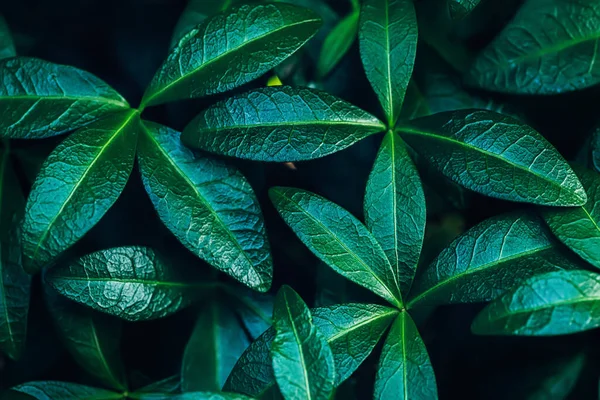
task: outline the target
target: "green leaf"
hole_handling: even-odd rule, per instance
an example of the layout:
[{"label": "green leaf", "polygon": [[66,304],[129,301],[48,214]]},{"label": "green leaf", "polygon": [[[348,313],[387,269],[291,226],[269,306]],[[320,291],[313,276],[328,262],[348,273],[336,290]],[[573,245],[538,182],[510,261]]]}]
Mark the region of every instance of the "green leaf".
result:
[{"label": "green leaf", "polygon": [[471,328],[473,333],[483,335],[549,336],[575,333],[595,328],[600,326],[600,275],[591,272],[580,270],[572,271],[558,271],[532,277],[521,285],[497,299],[482,310],[474,320]]},{"label": "green leaf", "polygon": [[333,354],[326,339],[313,323],[310,311],[299,295],[288,286],[283,286],[279,291],[275,301],[273,313],[274,326],[276,333],[271,349],[274,374],[280,390],[286,400],[320,400],[329,400],[334,391],[335,369]]},{"label": "green leaf", "polygon": [[412,0],[364,0],[362,4],[359,34],[360,51],[363,65],[368,79],[378,98],[386,115],[389,127],[393,127],[400,114],[405,95],[413,69],[417,49],[418,33],[416,14]]},{"label": "green leaf", "polygon": [[381,247],[375,238],[361,222],[344,209],[320,196],[300,189],[278,187],[269,189],[269,195],[273,203],[284,220],[292,229],[303,243],[320,259],[341,275],[354,282],[368,289],[398,307],[402,307],[402,299],[394,271]]},{"label": "green leaf", "polygon": [[437,391],[435,375],[424,343],[413,320],[407,312],[401,312],[393,324],[384,343],[377,370],[374,399],[428,400],[437,399]]},{"label": "green leaf", "polygon": [[445,112],[411,121],[410,125],[400,127],[401,137],[420,155],[446,176],[461,185],[476,192],[492,197],[507,200],[553,206],[576,206],[585,204],[587,198],[584,190],[576,176],[562,156],[537,132],[528,126],[511,117],[489,111],[469,110],[462,110],[451,112]]},{"label": "green leaf", "polygon": [[139,389],[132,393],[131,397],[136,398],[142,398],[138,395],[144,394],[161,395],[167,397],[167,395],[177,394],[181,392],[181,379],[180,375],[174,375],[152,383]]},{"label": "green leaf", "polygon": [[185,269],[181,271],[162,261],[151,248],[131,246],[108,249],[86,255],[70,265],[61,265],[49,270],[47,278],[48,283],[63,296],[99,311],[131,321],[149,320],[164,317],[180,310],[202,295],[203,288],[210,288],[210,283],[200,284],[182,272],[191,272]]},{"label": "green leaf", "polygon": [[359,11],[354,11],[342,19],[328,34],[323,44],[316,68],[318,76],[322,78],[328,75],[338,64],[351,47],[356,38],[358,29]]},{"label": "green leaf", "polygon": [[448,0],[448,6],[450,15],[454,19],[460,19],[466,16],[472,12],[479,4],[481,0]]},{"label": "green leaf", "polygon": [[594,168],[596,172],[600,172],[600,125],[594,132],[591,141],[591,153],[592,163]]},{"label": "green leaf", "polygon": [[526,400],[566,400],[575,386],[584,366],[586,357],[584,353],[580,353],[568,359],[554,365],[549,366],[552,370],[550,374],[544,378],[537,388],[527,395]]},{"label": "green leaf", "polygon": [[574,170],[577,174],[588,196],[588,200],[586,204],[580,207],[568,208],[545,208],[542,213],[546,222],[555,236],[583,259],[596,267],[600,268],[600,174],[590,170],[580,167],[574,167]]},{"label": "green leaf", "polygon": [[257,338],[265,332],[272,325],[272,313],[274,302],[274,297],[269,294],[263,294],[248,290],[244,290],[239,287],[227,286],[223,286],[227,294],[232,297],[232,304],[235,308],[236,312],[243,323],[250,336],[253,340]]},{"label": "green leaf", "polygon": [[597,54],[600,38],[600,4],[595,0],[528,0],[520,9],[514,18],[494,40],[480,53],[467,75],[468,83],[490,90],[508,93],[546,95],[555,94],[582,89],[600,83],[600,63],[597,63]]},{"label": "green leaf", "polygon": [[155,123],[143,122],[142,127],[144,134],[140,139],[138,159],[144,185],[161,220],[189,250],[215,267],[254,289],[264,292],[270,288],[272,277],[272,260],[260,206],[251,186],[237,169],[213,158],[195,156],[193,152],[181,144],[179,132]]},{"label": "green leaf", "polygon": [[123,190],[129,178],[134,162],[139,122],[138,113],[134,110],[128,110],[108,117],[81,129],[60,143],[44,163],[33,185],[26,207],[26,212],[23,224],[23,253],[30,261],[25,265],[28,271],[33,272],[50,263],[84,236],[104,215],[115,202]]},{"label": "green leaf", "polygon": [[218,103],[200,113],[183,131],[182,140],[188,146],[223,155],[259,161],[290,162],[314,159],[342,150],[371,135],[383,131],[386,127],[374,117],[362,110],[342,100],[324,92],[310,89],[281,86],[263,88],[233,97]]},{"label": "green leaf", "polygon": [[73,67],[55,64],[32,58],[19,57],[0,60],[0,136],[9,138],[30,139],[38,139],[58,135],[84,126],[111,112],[129,108],[127,102],[115,91],[104,82],[93,75]]},{"label": "green leaf", "polygon": [[[387,329],[389,325],[398,312],[394,309],[378,305],[364,304],[346,304],[312,309],[313,323],[325,337],[332,351],[335,363],[336,377],[336,387],[351,376],[371,352]],[[269,329],[250,345],[238,361],[226,383],[224,389],[247,394],[251,396],[260,397],[274,387],[275,383],[270,352],[271,345],[275,336],[275,329]]]},{"label": "green leaf", "polygon": [[213,298],[201,311],[196,322],[194,330],[186,346],[183,357],[181,374],[182,390],[186,392],[201,391],[220,391],[238,359],[250,344],[243,328],[233,311],[227,308],[219,298]]},{"label": "green leaf", "polygon": [[0,17],[0,59],[10,58],[16,56],[16,51],[11,33],[9,28],[5,20],[1,14]]},{"label": "green leaf", "polygon": [[[254,400],[246,396],[235,393],[230,393],[200,392],[189,392],[187,393],[172,395],[165,397],[170,400]],[[157,400],[164,400],[165,398],[163,394],[146,394],[138,397],[134,397],[137,399],[144,400],[156,399]]]},{"label": "green leaf", "polygon": [[186,34],[172,51],[149,85],[143,98],[141,108],[187,98],[200,97],[225,92],[259,77],[294,53],[318,31],[322,20],[311,10],[287,4],[266,4],[264,5],[245,5],[214,16],[204,21],[204,23]]},{"label": "green leaf", "polygon": [[403,294],[408,294],[414,278],[423,242],[426,219],[425,197],[417,170],[407,151],[405,144],[394,131],[388,131],[382,142],[367,184],[364,202],[364,210],[366,225],[381,245],[392,267]]},{"label": "green leaf", "polygon": [[124,399],[125,397],[122,393],[117,393],[102,389],[69,382],[49,381],[35,381],[22,384],[10,389],[13,391],[24,393],[38,400],[109,400]]},{"label": "green leaf", "polygon": [[423,272],[416,281],[407,307],[413,308],[417,305],[429,306],[489,301],[503,294],[533,275],[558,270],[579,268],[577,260],[573,260],[563,253],[541,219],[531,213],[519,212],[499,216],[486,220],[467,231],[448,246]]}]

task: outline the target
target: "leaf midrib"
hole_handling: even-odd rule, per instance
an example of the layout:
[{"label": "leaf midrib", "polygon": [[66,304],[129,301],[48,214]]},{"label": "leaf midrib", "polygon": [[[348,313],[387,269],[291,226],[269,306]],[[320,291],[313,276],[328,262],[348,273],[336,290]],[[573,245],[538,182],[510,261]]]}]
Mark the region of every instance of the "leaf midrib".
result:
[{"label": "leaf midrib", "polygon": [[53,282],[65,281],[67,282],[72,281],[95,282],[119,283],[124,284],[138,284],[148,286],[180,287],[183,288],[192,288],[196,287],[209,288],[213,286],[212,284],[202,283],[193,283],[162,281],[150,280],[134,279],[120,278],[104,277],[95,277],[63,276],[54,276],[52,279]]},{"label": "leaf midrib", "polygon": [[90,317],[90,323],[92,331],[92,336],[94,341],[94,345],[97,349],[102,365],[104,369],[107,373],[116,389],[123,390],[123,386],[117,377],[114,375],[104,354],[103,349],[100,343],[97,332],[96,325],[93,319]]},{"label": "leaf midrib", "polygon": [[[310,384],[308,375],[308,371],[304,354],[304,350],[302,346],[302,341],[299,334],[293,317],[290,309],[289,302],[286,294],[285,299],[285,304],[286,312],[288,315],[290,324],[292,328],[294,336],[296,339],[296,344],[298,348],[300,355],[300,361],[302,369],[303,374],[304,382],[306,389],[307,399],[310,400],[312,399],[310,388]],[[311,325],[310,329],[311,331],[315,328]],[[309,320],[307,323],[312,324]]]},{"label": "leaf midrib", "polygon": [[57,96],[53,95],[49,96],[37,95],[19,95],[17,96],[0,96],[0,101],[21,100],[55,100],[82,101],[104,103],[115,105],[121,108],[125,109],[129,108],[129,104],[126,102],[107,98],[103,97],[87,96],[76,97],[78,96]]},{"label": "leaf midrib", "polygon": [[378,128],[382,131],[385,129],[385,125],[378,121],[371,122],[363,120],[350,121],[352,120],[342,121],[314,120],[299,120],[297,121],[289,121],[262,123],[262,122],[250,125],[231,125],[213,128],[213,127],[200,128],[197,129],[203,133],[213,133],[224,131],[230,131],[234,129],[255,129],[273,127],[282,127],[311,126],[360,126]]},{"label": "leaf midrib", "polygon": [[588,297],[587,295],[581,299],[573,299],[550,303],[541,306],[524,309],[521,309],[511,313],[509,312],[501,314],[498,318],[490,319],[489,318],[489,322],[495,322],[519,315],[524,314],[532,313],[546,309],[564,306],[586,303],[600,302],[600,296],[596,297]]}]

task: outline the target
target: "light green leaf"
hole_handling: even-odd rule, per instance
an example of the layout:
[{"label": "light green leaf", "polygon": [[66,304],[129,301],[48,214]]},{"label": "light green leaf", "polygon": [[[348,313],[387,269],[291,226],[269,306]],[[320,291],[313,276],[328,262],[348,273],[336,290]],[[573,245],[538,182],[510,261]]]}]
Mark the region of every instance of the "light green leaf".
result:
[{"label": "light green leaf", "polygon": [[8,138],[37,139],[58,135],[82,127],[109,113],[129,108],[127,102],[115,91],[104,82],[93,75],[73,67],[55,64],[32,58],[19,57],[0,60],[0,136]]},{"label": "light green leaf", "polygon": [[400,114],[405,95],[413,69],[417,49],[418,33],[416,14],[412,0],[364,0],[362,4],[359,34],[360,53],[366,74],[384,110],[389,127],[393,127]]},{"label": "light green leaf", "polygon": [[321,51],[316,67],[318,76],[322,78],[329,74],[338,64],[351,47],[356,38],[358,29],[359,11],[353,11],[341,20],[337,24],[329,33],[325,39]]},{"label": "light green leaf", "polygon": [[307,191],[291,188],[276,188],[269,190],[269,195],[273,203],[284,220],[292,229],[303,243],[320,259],[337,272],[352,281],[370,290],[396,306],[402,307],[402,299],[394,271],[381,247],[375,238],[362,223],[347,211],[322,197]]},{"label": "light green leaf", "polygon": [[437,398],[437,389],[435,375],[424,343],[413,320],[407,312],[401,312],[393,324],[384,343],[377,370],[375,386],[374,399],[432,400]]},{"label": "light green leaf", "polygon": [[473,333],[483,335],[550,336],[575,333],[595,328],[600,326],[600,275],[591,272],[580,270],[573,271],[558,271],[532,277],[521,285],[497,299],[482,310],[474,320],[471,328]]},{"label": "light green leaf", "polygon": [[329,400],[333,393],[336,374],[333,355],[326,339],[313,323],[310,311],[299,295],[288,286],[283,286],[279,291],[275,301],[273,313],[274,326],[276,333],[271,349],[274,374],[280,390],[286,400]]},{"label": "light green leaf", "polygon": [[99,311],[131,321],[149,320],[167,316],[187,306],[194,300],[203,295],[203,291],[211,287],[210,283],[199,283],[183,273],[192,273],[187,269],[179,269],[164,262],[150,248],[130,246],[99,251],[85,256],[70,265],[61,265],[49,270],[47,278],[48,283],[63,296]]},{"label": "light green leaf", "polygon": [[448,0],[448,4],[450,16],[454,19],[459,19],[464,17],[471,13],[479,4],[481,0]]},{"label": "light green leaf", "polygon": [[491,300],[503,294],[533,275],[565,269],[574,269],[580,267],[576,260],[563,252],[540,218],[530,213],[518,212],[499,216],[486,220],[467,231],[448,246],[423,272],[415,282],[408,307],[412,308],[418,305],[429,306],[460,303],[483,302]]},{"label": "light green leaf", "polygon": [[33,272],[50,263],[79,240],[98,222],[115,202],[125,187],[133,167],[139,126],[139,114],[134,110],[128,110],[111,116],[84,127],[60,143],[44,163],[33,185],[27,204],[23,227],[23,253],[30,261],[25,265],[28,271]]},{"label": "light green leaf", "polygon": [[479,55],[467,75],[468,83],[490,90],[508,93],[545,95],[555,94],[582,89],[600,83],[600,65],[597,61],[597,56],[600,37],[600,3],[596,0],[527,0],[510,23],[504,29]]},{"label": "light green leaf", "polygon": [[239,95],[218,103],[200,113],[183,131],[182,140],[188,146],[223,155],[259,161],[288,162],[315,159],[344,149],[357,142],[373,134],[383,131],[386,127],[374,117],[362,110],[342,100],[324,92],[310,89],[281,86],[263,88]]},{"label": "light green leaf", "polygon": [[585,204],[587,198],[584,190],[576,176],[562,156],[537,132],[528,126],[511,117],[489,111],[471,110],[461,110],[452,112],[445,112],[414,120],[410,124],[398,128],[403,139],[420,155],[446,176],[462,186],[488,196],[507,200],[553,206],[576,206]]},{"label": "light green leaf", "polygon": [[196,157],[194,153],[181,144],[178,132],[158,124],[145,121],[142,125],[143,134],[140,139],[138,159],[144,185],[161,220],[189,250],[215,267],[255,290],[266,291],[270,288],[272,277],[272,261],[263,218],[258,201],[249,183],[237,169],[218,160],[202,156]]},{"label": "light green leaf", "polygon": [[49,381],[35,381],[22,384],[10,389],[13,391],[24,393],[38,400],[109,400],[124,399],[125,397],[122,393],[117,393],[102,389],[69,382]]},{"label": "light green leaf", "polygon": [[16,56],[16,51],[11,33],[9,28],[5,20],[0,13],[0,59],[10,58]]},{"label": "light green leaf", "polygon": [[245,5],[214,16],[208,19],[201,25],[187,33],[178,43],[151,82],[143,98],[141,108],[187,98],[200,97],[225,92],[259,77],[294,53],[318,31],[322,20],[311,10],[287,4]]},{"label": "light green leaf", "polygon": [[364,210],[366,225],[381,245],[392,267],[403,294],[408,294],[414,278],[422,247],[426,220],[425,196],[417,170],[407,151],[405,144],[394,131],[389,131],[384,138],[381,145],[367,184],[364,202]]}]

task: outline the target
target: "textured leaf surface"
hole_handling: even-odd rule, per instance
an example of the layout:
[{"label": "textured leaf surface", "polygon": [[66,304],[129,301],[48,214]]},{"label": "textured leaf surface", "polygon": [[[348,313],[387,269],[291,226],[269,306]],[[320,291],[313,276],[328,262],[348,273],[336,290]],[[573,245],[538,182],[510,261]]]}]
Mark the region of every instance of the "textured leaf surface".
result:
[{"label": "textured leaf surface", "polygon": [[394,270],[396,278],[403,294],[408,294],[416,271],[424,236],[426,217],[425,197],[419,176],[415,166],[408,153],[404,142],[392,131],[388,131],[382,142],[367,184],[364,202],[364,211],[366,225],[381,245]]},{"label": "textured leaf surface", "polygon": [[451,17],[455,19],[459,19],[464,17],[472,12],[479,4],[481,0],[448,0],[448,4],[449,10]]},{"label": "textured leaf surface", "polygon": [[472,228],[459,237],[445,249],[439,255],[423,272],[415,282],[412,298],[409,302],[410,307],[417,305],[433,305],[489,301],[511,289],[533,275],[563,269],[574,269],[578,267],[577,261],[564,254],[540,218],[532,214],[521,212],[498,216],[486,220]]},{"label": "textured leaf surface", "polygon": [[531,278],[518,287],[492,302],[477,316],[472,325],[472,333],[484,335],[546,336],[575,333],[595,328],[600,326],[600,275],[590,272],[581,270],[552,272]]},{"label": "textured leaf surface", "polygon": [[326,339],[313,323],[310,311],[299,295],[288,286],[284,286],[280,289],[276,298],[273,313],[274,326],[276,333],[271,349],[274,374],[280,390],[286,400],[328,400],[332,395],[334,389],[335,373],[335,368],[333,355]]},{"label": "textured leaf surface", "polygon": [[22,384],[12,388],[13,391],[24,393],[38,400],[105,400],[122,399],[125,397],[122,394],[113,392],[107,390],[69,382],[49,381],[35,381]]},{"label": "textured leaf surface", "polygon": [[202,285],[191,280],[176,268],[162,261],[152,249],[132,246],[108,249],[89,254],[68,266],[58,266],[48,271],[48,283],[62,295],[70,299],[99,311],[132,321],[155,319],[167,316],[185,307],[202,294]]},{"label": "textured leaf surface", "polygon": [[480,53],[467,76],[469,82],[485,89],[509,93],[530,94],[554,94],[581,89],[600,83],[600,64],[597,57],[600,38],[600,4],[595,0],[528,0],[520,9],[514,18],[492,42],[489,46]]},{"label": "textured leaf surface", "polygon": [[128,108],[128,104],[119,94],[98,78],[84,71],[68,66],[53,64],[39,59],[18,57],[0,60],[0,136],[9,138],[36,139],[57,135],[84,126],[108,113]]},{"label": "textured leaf surface", "polygon": [[375,386],[374,399],[428,400],[437,399],[437,391],[435,375],[424,343],[413,320],[407,312],[401,312],[392,326],[384,343],[377,370]]},{"label": "textured leaf surface", "polygon": [[453,112],[445,112],[411,121],[411,126],[400,126],[401,136],[414,150],[447,177],[467,188],[488,196],[507,200],[553,206],[576,206],[584,204],[587,200],[586,194],[577,177],[568,164],[557,151],[536,131],[513,118],[490,111],[462,110]]},{"label": "textured leaf surface", "polygon": [[0,14],[0,59],[10,58],[16,56],[16,51],[10,31],[8,26],[4,18]]},{"label": "textured leaf surface", "polygon": [[27,203],[25,218],[23,224],[23,252],[30,262],[25,266],[33,272],[54,261],[56,257],[82,238],[104,215],[117,199],[126,185],[133,167],[139,126],[138,113],[132,109],[111,116],[81,129],[60,143],[44,163],[34,183]]},{"label": "textured leaf surface", "polygon": [[323,44],[317,64],[317,73],[320,77],[324,77],[330,73],[338,64],[351,47],[356,39],[358,28],[359,12],[355,11],[343,18],[328,34]]},{"label": "textured leaf surface", "polygon": [[273,188],[268,192],[271,199],[281,216],[306,246],[319,258],[340,274],[352,281],[372,291],[394,305],[402,306],[402,301],[398,285],[392,267],[379,243],[361,222],[344,209],[320,196],[303,190],[291,188]]},{"label": "textured leaf surface", "polygon": [[251,186],[237,169],[218,160],[206,157],[197,157],[179,141],[179,133],[164,126],[145,121],[142,128],[145,134],[141,137],[138,157],[143,183],[161,220],[186,247],[198,256],[253,289],[265,291],[270,288],[272,276],[272,261],[260,206]]},{"label": "textured leaf surface", "polygon": [[400,113],[407,87],[409,83],[415,60],[418,37],[417,18],[412,0],[364,0],[362,3],[359,36],[360,51],[363,65],[367,76],[384,110],[389,126],[393,127]]},{"label": "textured leaf surface", "polygon": [[225,92],[259,77],[295,52],[316,33],[321,24],[320,18],[310,10],[287,4],[267,4],[263,5],[245,5],[207,19],[203,24],[184,35],[155,76],[149,86],[142,101],[142,105],[154,105],[181,99],[198,97]]},{"label": "textured leaf surface", "polygon": [[314,159],[342,150],[372,134],[383,131],[385,126],[374,117],[362,110],[338,98],[323,92],[305,88],[295,88],[283,86],[262,88],[236,96],[216,104],[200,113],[183,131],[182,140],[188,146],[227,156],[260,161],[289,162]]}]

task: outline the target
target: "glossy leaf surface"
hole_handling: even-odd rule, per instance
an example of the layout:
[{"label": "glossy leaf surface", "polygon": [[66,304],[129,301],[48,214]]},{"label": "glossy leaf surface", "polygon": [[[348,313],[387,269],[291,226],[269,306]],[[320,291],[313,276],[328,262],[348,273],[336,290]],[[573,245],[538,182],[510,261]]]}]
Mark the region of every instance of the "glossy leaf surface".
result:
[{"label": "glossy leaf surface", "polygon": [[356,39],[358,28],[359,12],[352,12],[342,19],[328,34],[323,44],[317,64],[317,73],[319,77],[324,77],[330,73],[338,64],[351,47]]},{"label": "glossy leaf surface", "polygon": [[11,33],[5,19],[0,14],[0,59],[10,58],[16,56],[16,51]]},{"label": "glossy leaf surface", "polygon": [[106,400],[121,399],[125,398],[122,394],[113,392],[107,390],[69,382],[51,381],[35,381],[22,384],[18,386],[11,388],[11,390],[27,394],[37,400],[79,400],[83,399],[90,400]]}]

